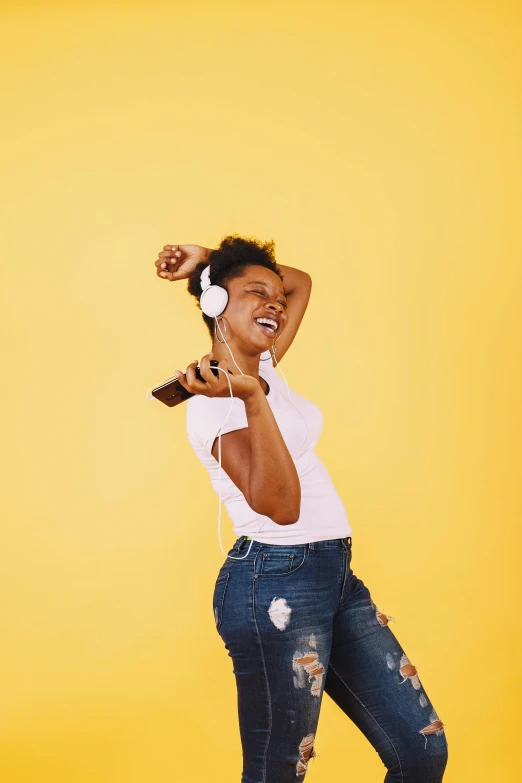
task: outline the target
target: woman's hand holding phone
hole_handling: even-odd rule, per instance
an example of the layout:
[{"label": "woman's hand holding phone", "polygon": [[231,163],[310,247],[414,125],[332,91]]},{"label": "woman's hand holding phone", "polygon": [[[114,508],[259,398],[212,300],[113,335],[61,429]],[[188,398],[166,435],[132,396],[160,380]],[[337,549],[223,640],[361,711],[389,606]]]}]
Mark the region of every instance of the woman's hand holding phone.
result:
[{"label": "woman's hand holding phone", "polygon": [[[218,377],[213,373],[210,363],[213,353],[211,352],[203,356],[199,364],[199,373],[204,380],[199,380],[196,375],[197,359],[188,365],[185,373],[179,370],[174,373],[180,385],[193,394],[202,394],[208,397],[230,397],[230,388],[224,373],[218,369]],[[246,375],[233,370],[229,365],[229,360],[225,358],[218,362],[217,367],[228,373],[233,396],[245,400],[259,393],[265,395],[258,380],[252,376]]]}]

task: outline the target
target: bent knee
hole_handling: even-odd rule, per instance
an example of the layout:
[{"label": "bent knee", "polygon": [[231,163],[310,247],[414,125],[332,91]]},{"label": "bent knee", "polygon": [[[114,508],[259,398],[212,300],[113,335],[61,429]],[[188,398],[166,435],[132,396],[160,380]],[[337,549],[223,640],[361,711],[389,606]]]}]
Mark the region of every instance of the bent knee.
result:
[{"label": "bent knee", "polygon": [[427,780],[435,782],[441,781],[448,761],[448,750],[446,738],[443,736],[439,736],[436,742],[427,743],[424,751],[401,760],[402,773],[405,778],[412,783],[423,783]]}]

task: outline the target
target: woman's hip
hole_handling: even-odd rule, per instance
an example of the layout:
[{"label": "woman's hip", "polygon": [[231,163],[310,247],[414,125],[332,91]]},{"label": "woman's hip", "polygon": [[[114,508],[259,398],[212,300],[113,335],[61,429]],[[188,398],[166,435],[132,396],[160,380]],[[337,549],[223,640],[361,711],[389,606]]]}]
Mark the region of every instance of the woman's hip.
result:
[{"label": "woman's hip", "polygon": [[241,536],[231,549],[217,576],[213,598],[214,615],[217,629],[224,638],[237,634],[268,637],[272,634],[282,642],[281,634],[289,638],[305,633],[308,628],[326,631],[340,602],[351,559],[351,538],[331,539],[299,545],[279,545],[248,541]]}]

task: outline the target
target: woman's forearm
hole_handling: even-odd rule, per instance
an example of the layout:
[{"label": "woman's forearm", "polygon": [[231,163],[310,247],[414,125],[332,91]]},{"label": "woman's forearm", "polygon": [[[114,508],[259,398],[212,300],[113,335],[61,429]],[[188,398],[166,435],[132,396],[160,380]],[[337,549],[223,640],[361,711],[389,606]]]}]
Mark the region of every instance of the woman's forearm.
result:
[{"label": "woman's forearm", "polygon": [[[287,296],[302,288],[310,288],[310,275],[307,273],[294,267],[289,266],[278,263],[277,264],[284,278],[284,288]],[[209,254],[212,252],[212,248],[203,248],[206,252],[206,260],[208,261]]]},{"label": "woman's forearm", "polygon": [[244,400],[250,436],[251,460],[249,478],[250,495],[252,506],[257,512],[267,516],[278,524],[292,524],[298,520],[300,513],[301,491],[300,482],[294,462],[285,443],[264,392],[260,390]]},{"label": "woman's forearm", "polygon": [[310,275],[307,273],[294,267],[288,266],[278,263],[277,265],[281,271],[283,278],[284,289],[287,296],[291,296],[294,292],[304,288],[307,289],[310,287]]}]

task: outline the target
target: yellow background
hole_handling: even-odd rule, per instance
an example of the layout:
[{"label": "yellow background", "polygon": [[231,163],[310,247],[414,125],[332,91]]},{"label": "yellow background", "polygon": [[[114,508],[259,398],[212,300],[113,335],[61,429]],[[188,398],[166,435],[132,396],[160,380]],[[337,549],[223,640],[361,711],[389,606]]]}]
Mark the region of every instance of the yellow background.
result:
[{"label": "yellow background", "polygon": [[[444,783],[519,782],[520,649],[521,281],[521,9],[515,2],[360,2],[342,3],[6,3],[2,12],[2,275],[4,448],[2,473],[4,520],[1,527],[0,772],[5,783],[163,783],[167,781],[240,781],[241,759],[232,664],[214,627],[211,599],[216,574],[224,558],[217,541],[217,498],[186,439],[184,411],[146,400],[145,390],[209,350],[207,331],[185,284],[157,279],[153,261],[164,244],[190,242],[212,247],[229,233],[275,240],[277,259],[313,275],[313,294],[302,328],[282,366],[291,385],[322,407],[326,426],[317,450],[331,472],[354,529],[354,568],[382,609],[398,618],[393,626],[446,725],[450,758]],[[309,781],[381,781],[385,774],[377,754],[328,696],[324,697]],[[222,519],[225,550],[235,539],[227,516]]]}]

